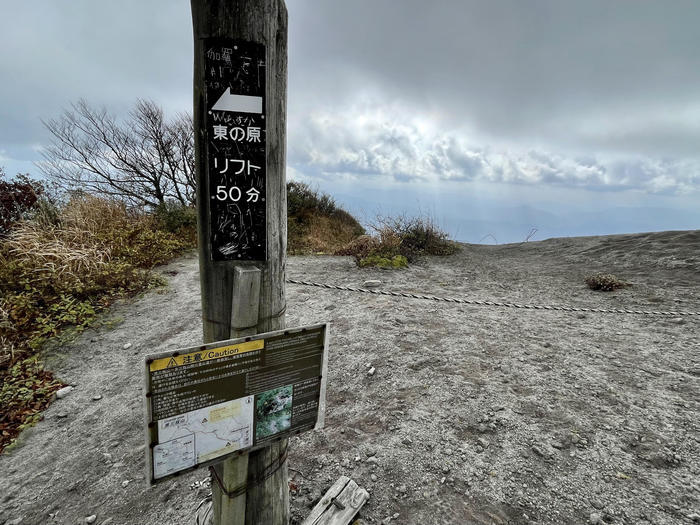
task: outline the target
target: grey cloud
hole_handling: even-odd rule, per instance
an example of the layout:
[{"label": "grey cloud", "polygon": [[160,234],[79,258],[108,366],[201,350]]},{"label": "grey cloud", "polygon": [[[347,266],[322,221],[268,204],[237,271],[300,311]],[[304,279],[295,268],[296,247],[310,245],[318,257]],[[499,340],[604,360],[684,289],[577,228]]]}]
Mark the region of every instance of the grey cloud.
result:
[{"label": "grey cloud", "polygon": [[[469,121],[483,134],[523,143],[544,143],[555,149],[560,146],[583,153],[590,149],[654,155],[665,154],[685,155],[694,152],[689,146],[700,141],[700,128],[683,126],[682,107],[699,103],[700,78],[700,34],[696,28],[700,15],[700,3],[690,0],[674,2],[610,2],[606,0],[567,2],[552,0],[483,2],[459,0],[389,2],[369,0],[312,3],[290,0],[290,18],[299,32],[291,52],[304,58],[291,73],[291,86],[319,86],[318,104],[329,98],[349,98],[367,86],[379,86],[385,100],[406,99],[418,112],[435,109],[450,127]],[[628,114],[637,115],[638,129],[648,128],[645,138],[606,133],[606,129]],[[591,113],[602,116],[599,130],[581,129],[582,123]],[[656,119],[648,110],[667,112],[669,127],[654,126]]]},{"label": "grey cloud", "polygon": [[484,170],[487,164],[482,151],[473,149],[468,150],[460,146],[454,136],[448,139],[448,147],[442,151],[445,162],[441,163],[444,167],[444,172],[449,172],[449,168],[453,167],[461,177],[451,177],[455,178],[472,179]]},{"label": "grey cloud", "polygon": [[[634,188],[657,193],[680,193],[697,189],[700,145],[700,3],[694,0],[614,2],[599,0],[576,2],[556,0],[442,0],[433,3],[420,0],[287,0],[289,19],[288,145],[290,164],[317,178],[361,176],[378,180],[459,181],[481,180],[591,188],[605,190]],[[9,81],[0,83],[0,149],[5,157],[32,161],[31,145],[49,142],[39,118],[54,117],[80,97],[118,113],[126,113],[137,97],[155,99],[169,112],[191,110],[192,40],[189,2],[182,0],[99,2],[92,0],[13,2],[0,0],[0,70]]]},{"label": "grey cloud", "polygon": [[[309,121],[295,123],[295,132],[300,139],[290,147],[289,161],[296,171],[303,173],[343,174],[358,177],[377,177],[392,178],[398,182],[413,181],[433,182],[446,181],[482,181],[532,185],[559,185],[572,188],[586,188],[599,191],[641,190],[651,193],[685,193],[692,190],[700,181],[698,174],[700,162],[675,160],[629,159],[606,160],[590,156],[579,157],[562,155],[539,149],[517,150],[494,147],[483,148],[475,146],[456,134],[439,130],[431,133],[419,129],[421,124],[408,122],[399,125],[381,115],[381,110],[369,108],[366,116],[353,111],[354,119],[347,115],[317,116]],[[336,122],[346,122],[342,128],[336,128]],[[338,141],[338,133],[344,138]]]},{"label": "grey cloud", "polygon": [[0,11],[0,70],[4,74],[0,86],[0,146],[12,146],[14,151],[22,144],[47,141],[47,135],[39,119],[55,117],[71,103],[83,98],[96,105],[106,105],[116,113],[126,113],[136,98],[152,98],[173,112],[191,108],[192,42],[189,1],[183,0],[144,2],[137,0],[124,0],[117,2],[95,2],[91,0],[12,2],[1,1]]}]

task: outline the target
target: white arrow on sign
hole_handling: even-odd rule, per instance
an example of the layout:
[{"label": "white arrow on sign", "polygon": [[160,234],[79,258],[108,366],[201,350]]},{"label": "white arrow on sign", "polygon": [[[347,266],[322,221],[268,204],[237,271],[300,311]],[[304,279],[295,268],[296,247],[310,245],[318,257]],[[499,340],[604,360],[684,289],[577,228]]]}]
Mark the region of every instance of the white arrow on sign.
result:
[{"label": "white arrow on sign", "polygon": [[262,113],[262,97],[251,96],[232,94],[230,88],[227,88],[211,109],[213,110],[249,113]]}]

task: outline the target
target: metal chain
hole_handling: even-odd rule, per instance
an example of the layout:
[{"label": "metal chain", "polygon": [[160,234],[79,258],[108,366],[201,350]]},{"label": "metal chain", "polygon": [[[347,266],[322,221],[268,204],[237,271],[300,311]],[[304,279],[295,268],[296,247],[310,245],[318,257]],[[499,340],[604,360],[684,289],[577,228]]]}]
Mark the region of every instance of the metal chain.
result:
[{"label": "metal chain", "polygon": [[286,283],[338,290],[389,296],[428,300],[434,301],[483,306],[490,306],[522,309],[539,310],[617,314],[653,315],[662,316],[700,316],[700,312],[684,311],[656,311],[621,309],[608,309],[565,306],[520,304],[471,299],[442,297],[404,292],[397,292],[381,290],[373,290],[362,288],[305,281],[290,279],[286,279]]}]

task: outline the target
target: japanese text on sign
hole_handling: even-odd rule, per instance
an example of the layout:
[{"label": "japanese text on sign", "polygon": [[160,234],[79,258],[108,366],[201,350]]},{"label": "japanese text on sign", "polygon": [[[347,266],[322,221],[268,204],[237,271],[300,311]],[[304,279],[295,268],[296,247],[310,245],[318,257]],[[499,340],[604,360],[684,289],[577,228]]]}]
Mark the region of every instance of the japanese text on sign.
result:
[{"label": "japanese text on sign", "polygon": [[266,204],[265,200],[266,182],[265,48],[262,44],[226,39],[206,39],[205,44],[205,83],[207,112],[206,123],[206,135],[210,249],[213,260],[266,260]]}]

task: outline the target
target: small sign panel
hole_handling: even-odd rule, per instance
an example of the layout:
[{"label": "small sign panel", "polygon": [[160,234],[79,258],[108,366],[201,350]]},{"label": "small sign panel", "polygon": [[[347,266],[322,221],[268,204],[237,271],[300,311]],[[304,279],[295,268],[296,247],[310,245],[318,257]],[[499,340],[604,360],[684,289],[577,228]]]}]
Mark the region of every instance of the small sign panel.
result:
[{"label": "small sign panel", "polygon": [[266,156],[265,45],[232,39],[213,38],[204,40],[204,48],[206,124],[205,137],[207,156],[210,244],[212,259],[216,261],[266,261]]},{"label": "small sign panel", "polygon": [[146,406],[149,474],[151,483],[185,470],[220,461],[230,454],[248,452],[290,435],[324,426],[328,324],[261,334],[251,337],[214,343],[204,346],[148,356],[146,360]]}]

